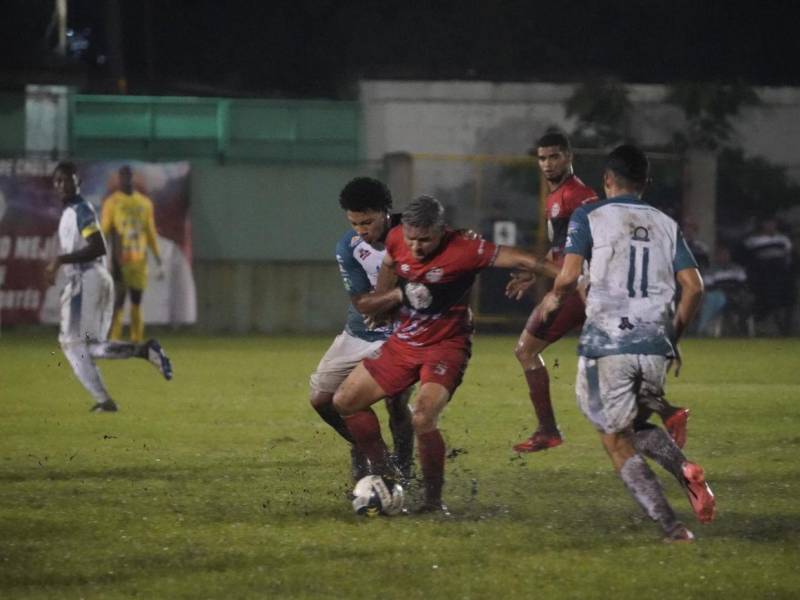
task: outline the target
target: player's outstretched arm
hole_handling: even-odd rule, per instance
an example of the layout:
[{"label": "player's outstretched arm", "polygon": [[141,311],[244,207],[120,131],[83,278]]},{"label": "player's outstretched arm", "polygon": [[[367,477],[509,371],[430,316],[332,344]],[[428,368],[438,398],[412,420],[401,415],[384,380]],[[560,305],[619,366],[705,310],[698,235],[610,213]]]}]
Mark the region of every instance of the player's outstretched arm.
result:
[{"label": "player's outstretched arm", "polygon": [[542,275],[553,278],[557,276],[559,271],[557,266],[548,260],[540,260],[530,253],[514,246],[504,246],[500,245],[498,249],[497,255],[492,267],[514,269],[528,271],[538,275]]}]

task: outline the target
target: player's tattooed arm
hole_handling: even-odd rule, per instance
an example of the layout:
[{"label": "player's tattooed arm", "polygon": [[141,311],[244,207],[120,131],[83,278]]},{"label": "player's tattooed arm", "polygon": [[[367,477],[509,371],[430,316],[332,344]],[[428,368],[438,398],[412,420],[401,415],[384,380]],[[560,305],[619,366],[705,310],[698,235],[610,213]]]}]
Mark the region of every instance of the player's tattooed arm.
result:
[{"label": "player's tattooed arm", "polygon": [[394,261],[387,251],[384,256],[378,276],[375,288],[375,293],[383,293],[397,287],[398,277],[394,270]]},{"label": "player's tattooed arm", "polygon": [[397,277],[393,270],[394,263],[387,251],[384,257],[378,277],[375,290],[368,294],[364,294],[354,297],[352,301],[356,309],[363,314],[369,316],[373,322],[377,323],[387,319],[390,312],[402,303],[402,291],[397,285]]},{"label": "player's tattooed arm", "polygon": [[558,275],[558,267],[553,263],[547,260],[538,259],[532,254],[517,247],[500,245],[498,251],[492,266],[499,268],[507,268],[530,272],[537,275],[542,275],[554,278]]},{"label": "player's tattooed arm", "polygon": [[49,285],[53,285],[55,281],[56,272],[61,265],[65,264],[89,262],[105,254],[106,248],[101,232],[97,231],[86,238],[88,245],[74,252],[57,256],[45,267],[45,273],[46,281]]}]

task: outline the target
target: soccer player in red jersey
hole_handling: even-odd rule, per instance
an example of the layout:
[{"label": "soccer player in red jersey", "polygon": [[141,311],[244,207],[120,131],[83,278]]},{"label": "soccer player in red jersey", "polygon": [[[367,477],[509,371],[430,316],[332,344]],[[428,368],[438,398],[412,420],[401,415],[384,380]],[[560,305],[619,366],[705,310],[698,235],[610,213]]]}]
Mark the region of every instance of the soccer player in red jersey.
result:
[{"label": "soccer player in red jersey", "polygon": [[[579,292],[575,291],[565,298],[557,310],[543,320],[540,306],[534,308],[516,345],[515,354],[523,369],[531,400],[539,425],[531,436],[513,447],[516,452],[535,452],[561,445],[562,437],[556,423],[550,396],[549,373],[541,353],[550,345],[571,331],[581,327],[585,319],[585,304]],[[546,204],[548,234],[551,244],[547,257],[560,267],[563,263],[568,224],[572,213],[579,207],[598,199],[596,192],[581,181],[574,173],[572,162],[573,156],[570,143],[566,135],[559,132],[548,132],[537,141],[535,150],[541,172],[549,189]],[[679,446],[683,448],[686,438],[687,409],[671,406],[663,399],[656,399],[652,408],[663,418],[666,427]],[[524,274],[512,277],[507,290],[509,297],[520,298],[532,281],[530,277]]]},{"label": "soccer player in red jersey", "polygon": [[[422,196],[412,201],[402,217],[402,225],[391,230],[386,239],[386,251],[374,298],[375,306],[380,305],[380,312],[400,306],[399,320],[394,332],[373,357],[366,359],[353,370],[334,395],[334,406],[345,419],[348,428],[358,447],[368,458],[375,474],[391,477],[392,473],[377,417],[370,406],[381,398],[394,395],[419,381],[420,387],[415,399],[412,419],[424,481],[425,497],[421,511],[447,511],[441,500],[444,477],[445,445],[438,427],[438,418],[462,380],[470,356],[473,325],[469,304],[469,292],[478,272],[487,267],[519,269],[553,277],[558,273],[555,266],[517,248],[497,245],[482,239],[471,239],[445,227],[443,206],[431,196]],[[400,285],[387,289],[396,276]]]}]

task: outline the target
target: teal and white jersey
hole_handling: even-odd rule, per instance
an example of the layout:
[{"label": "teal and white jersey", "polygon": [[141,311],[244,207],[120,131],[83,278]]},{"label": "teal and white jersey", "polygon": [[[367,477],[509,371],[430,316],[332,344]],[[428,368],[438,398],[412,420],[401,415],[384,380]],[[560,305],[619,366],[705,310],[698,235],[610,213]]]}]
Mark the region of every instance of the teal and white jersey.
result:
[{"label": "teal and white jersey", "polygon": [[[69,254],[80,250],[88,245],[87,239],[93,234],[98,232],[102,235],[98,219],[93,206],[80,195],[76,195],[63,209],[58,226],[59,254]],[[95,266],[105,266],[105,255],[86,262],[65,264],[64,269],[69,276]]]},{"label": "teal and white jersey", "polygon": [[[349,230],[338,242],[336,248],[336,257],[344,286],[350,297],[371,292],[376,284],[378,276],[386,249],[382,247],[377,248],[367,243],[354,231]],[[374,329],[368,329],[361,315],[351,303],[348,307],[347,320],[345,329],[349,334],[369,342],[386,339],[391,333],[392,327],[382,327]]]},{"label": "teal and white jersey", "polygon": [[565,253],[578,255],[589,261],[590,286],[587,299],[586,320],[580,338],[578,354],[591,358],[622,354],[643,354],[669,356],[674,354],[672,322],[676,289],[675,273],[683,269],[698,267],[675,221],[657,209],[632,196],[625,195],[611,198],[578,208],[573,214],[569,224]]}]

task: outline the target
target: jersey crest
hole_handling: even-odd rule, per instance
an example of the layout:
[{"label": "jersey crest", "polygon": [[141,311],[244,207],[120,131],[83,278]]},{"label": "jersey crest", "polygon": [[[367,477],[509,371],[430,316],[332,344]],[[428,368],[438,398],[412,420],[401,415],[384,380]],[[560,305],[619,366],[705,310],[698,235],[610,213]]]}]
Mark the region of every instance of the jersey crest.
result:
[{"label": "jersey crest", "polygon": [[366,260],[371,254],[370,250],[369,250],[365,248],[358,248],[358,258],[360,262],[362,262]]},{"label": "jersey crest", "polygon": [[433,301],[433,296],[429,288],[422,283],[416,282],[409,282],[405,287],[405,293],[411,307],[417,310],[423,310],[430,307]]},{"label": "jersey crest", "polygon": [[633,241],[646,242],[650,241],[649,231],[648,227],[640,226],[633,227],[632,237]]},{"label": "jersey crest", "polygon": [[425,275],[425,279],[431,283],[435,283],[439,282],[442,278],[444,274],[444,270],[441,268],[435,268],[428,271]]}]

